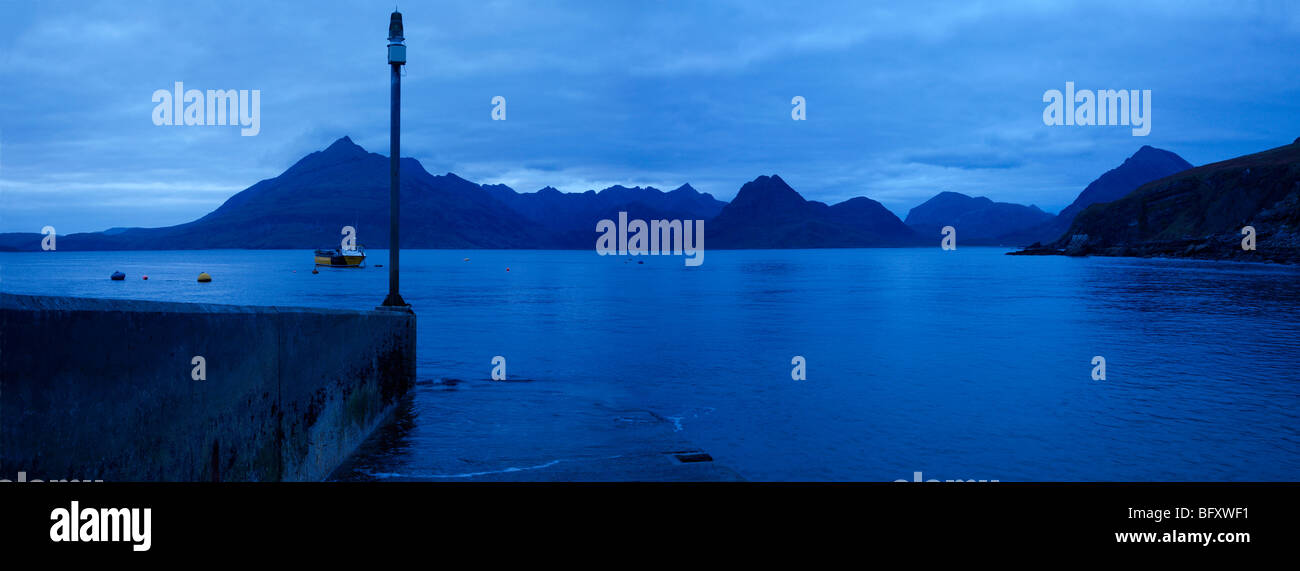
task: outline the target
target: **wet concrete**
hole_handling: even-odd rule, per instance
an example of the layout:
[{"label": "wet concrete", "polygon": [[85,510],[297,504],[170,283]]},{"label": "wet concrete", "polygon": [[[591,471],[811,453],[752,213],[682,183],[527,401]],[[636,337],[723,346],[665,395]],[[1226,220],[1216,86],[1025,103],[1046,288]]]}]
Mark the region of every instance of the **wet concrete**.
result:
[{"label": "wet concrete", "polygon": [[[320,480],[330,473],[394,412],[415,380],[415,315],[401,312],[204,304],[3,294],[0,298],[0,469],[10,474],[22,471],[48,479],[78,478],[111,481],[241,481]],[[201,358],[203,375],[194,372]]]}]

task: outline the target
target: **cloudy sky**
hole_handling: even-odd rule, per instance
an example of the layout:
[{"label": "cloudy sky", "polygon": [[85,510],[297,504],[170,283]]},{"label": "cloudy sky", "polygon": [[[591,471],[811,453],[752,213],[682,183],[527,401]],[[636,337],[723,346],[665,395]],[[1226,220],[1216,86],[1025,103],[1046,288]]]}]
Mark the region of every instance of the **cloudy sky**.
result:
[{"label": "cloudy sky", "polygon": [[[533,191],[549,184],[570,193],[617,184],[671,188],[685,182],[728,201],[745,181],[776,172],[808,198],[832,203],[863,194],[899,213],[946,189],[1059,211],[1091,180],[1146,144],[1174,151],[1198,165],[1289,143],[1300,134],[1300,3],[1098,2],[805,3],[750,0],[731,2],[474,1],[402,2],[410,60],[404,80],[403,154],[421,160],[428,170]],[[62,234],[121,226],[164,226],[195,219],[259,180],[276,176],[302,156],[347,134],[368,150],[388,154],[388,78],[384,47],[391,2],[74,3],[0,1],[0,231],[36,232],[51,224]],[[1136,138],[1128,127],[1050,127],[1042,124],[1044,90],[1063,89],[1068,80],[1081,89],[1151,89],[1152,133]],[[187,89],[260,89],[260,134],[241,138],[237,126],[155,127],[152,94],[181,80]],[[791,120],[793,96],[806,98],[807,121]],[[506,97],[506,121],[492,121],[492,97]]]}]

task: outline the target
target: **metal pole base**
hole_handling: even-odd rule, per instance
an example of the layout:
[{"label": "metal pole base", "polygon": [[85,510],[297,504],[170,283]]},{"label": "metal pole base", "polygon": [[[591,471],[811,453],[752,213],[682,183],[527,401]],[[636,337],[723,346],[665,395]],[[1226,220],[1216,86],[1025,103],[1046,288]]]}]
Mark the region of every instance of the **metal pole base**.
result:
[{"label": "metal pole base", "polygon": [[390,293],[383,302],[382,306],[399,307],[411,307],[402,298],[398,293]]}]

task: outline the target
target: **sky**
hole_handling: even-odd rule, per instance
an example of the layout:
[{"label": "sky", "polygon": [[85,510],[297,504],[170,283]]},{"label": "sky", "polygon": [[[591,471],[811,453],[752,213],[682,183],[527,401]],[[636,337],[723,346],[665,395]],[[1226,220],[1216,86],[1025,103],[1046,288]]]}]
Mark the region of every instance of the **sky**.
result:
[{"label": "sky", "polygon": [[[1300,2],[783,2],[771,1],[478,1],[402,2],[409,62],[403,78],[402,155],[415,157],[433,174],[452,172],[479,183],[502,183],[527,193],[549,185],[571,193],[621,184],[674,188],[686,182],[725,201],[759,175],[778,174],[807,198],[833,203],[857,196],[875,198],[899,216],[942,190],[1060,210],[1092,180],[1147,144],[1173,151],[1197,166],[1290,143],[1300,136]],[[39,2],[0,0],[0,232],[37,232],[49,224],[60,234],[129,226],[165,226],[194,220],[258,181],[277,176],[301,157],[345,135],[372,152],[388,154],[389,70],[384,53],[392,2]],[[1081,89],[1152,90],[1151,132],[1142,138],[1123,126],[1045,126],[1043,94],[1070,81]],[[242,137],[238,126],[155,126],[153,93],[179,82],[187,89],[259,90],[259,133]],[[804,97],[805,121],[792,120],[793,97]],[[505,120],[492,120],[495,96],[505,97]]]}]

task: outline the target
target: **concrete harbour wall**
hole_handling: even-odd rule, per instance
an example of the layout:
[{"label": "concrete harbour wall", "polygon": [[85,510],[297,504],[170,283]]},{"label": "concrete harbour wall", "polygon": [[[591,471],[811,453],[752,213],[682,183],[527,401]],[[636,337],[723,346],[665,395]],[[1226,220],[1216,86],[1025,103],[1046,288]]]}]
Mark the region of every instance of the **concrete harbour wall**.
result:
[{"label": "concrete harbour wall", "polygon": [[[415,314],[397,311],[260,307],[0,294],[0,479],[14,480],[23,471],[29,480],[180,481],[308,481],[325,479],[391,413],[415,382]],[[206,380],[192,380],[195,356],[205,360]]]}]

